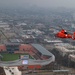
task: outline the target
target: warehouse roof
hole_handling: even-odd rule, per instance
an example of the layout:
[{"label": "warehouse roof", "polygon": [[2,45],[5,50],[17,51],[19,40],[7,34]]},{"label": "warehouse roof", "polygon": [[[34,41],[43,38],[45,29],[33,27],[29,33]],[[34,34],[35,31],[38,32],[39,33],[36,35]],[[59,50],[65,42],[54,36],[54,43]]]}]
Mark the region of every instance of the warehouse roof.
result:
[{"label": "warehouse roof", "polygon": [[42,55],[46,55],[51,56],[53,54],[51,53],[39,44],[32,44],[33,47],[37,49],[41,54],[42,52]]}]

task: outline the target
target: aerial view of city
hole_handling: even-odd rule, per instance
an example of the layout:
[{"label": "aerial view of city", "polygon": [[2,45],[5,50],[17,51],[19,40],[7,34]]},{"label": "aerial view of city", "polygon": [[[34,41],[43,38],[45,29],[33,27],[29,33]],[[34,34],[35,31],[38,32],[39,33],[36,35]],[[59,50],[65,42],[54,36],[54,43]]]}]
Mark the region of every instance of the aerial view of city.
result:
[{"label": "aerial view of city", "polygon": [[4,0],[6,1],[2,0],[4,1],[0,1],[0,75],[75,75],[75,4],[74,6],[75,1],[73,0],[51,0]]}]

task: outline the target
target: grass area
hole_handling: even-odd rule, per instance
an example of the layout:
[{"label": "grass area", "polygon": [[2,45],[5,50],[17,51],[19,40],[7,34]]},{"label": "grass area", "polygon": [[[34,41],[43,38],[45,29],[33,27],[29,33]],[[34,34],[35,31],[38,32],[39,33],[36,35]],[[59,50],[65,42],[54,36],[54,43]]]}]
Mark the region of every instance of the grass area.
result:
[{"label": "grass area", "polygon": [[19,56],[22,55],[29,55],[29,58],[34,59],[28,54],[14,54],[6,53],[2,53],[4,54],[0,54],[3,56],[2,61],[11,61],[19,59]]}]

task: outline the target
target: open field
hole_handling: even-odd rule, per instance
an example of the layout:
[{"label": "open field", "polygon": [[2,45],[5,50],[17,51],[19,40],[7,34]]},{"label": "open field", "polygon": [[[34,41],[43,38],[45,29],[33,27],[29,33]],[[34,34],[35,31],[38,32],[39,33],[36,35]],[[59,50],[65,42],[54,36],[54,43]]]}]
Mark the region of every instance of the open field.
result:
[{"label": "open field", "polygon": [[3,56],[2,61],[11,61],[19,59],[20,55],[29,55],[29,58],[33,59],[32,58],[29,54],[16,54],[12,53],[14,54],[6,53],[2,53],[4,54],[0,54]]}]

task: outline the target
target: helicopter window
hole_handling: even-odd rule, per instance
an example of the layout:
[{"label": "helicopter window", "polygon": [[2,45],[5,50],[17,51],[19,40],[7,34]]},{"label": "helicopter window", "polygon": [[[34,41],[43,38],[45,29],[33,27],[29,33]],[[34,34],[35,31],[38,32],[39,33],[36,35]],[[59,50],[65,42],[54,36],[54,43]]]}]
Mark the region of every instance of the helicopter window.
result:
[{"label": "helicopter window", "polygon": [[66,32],[64,32],[64,34],[69,34]]}]

